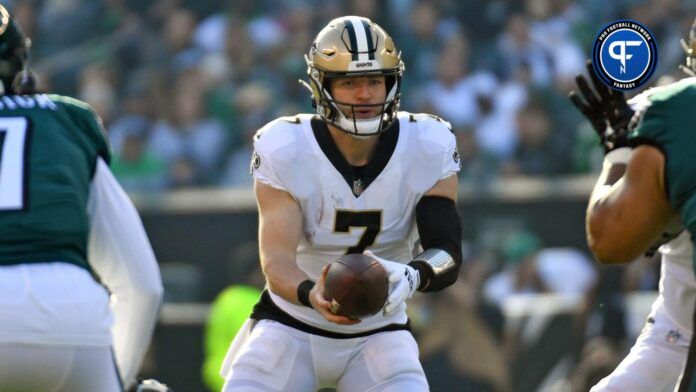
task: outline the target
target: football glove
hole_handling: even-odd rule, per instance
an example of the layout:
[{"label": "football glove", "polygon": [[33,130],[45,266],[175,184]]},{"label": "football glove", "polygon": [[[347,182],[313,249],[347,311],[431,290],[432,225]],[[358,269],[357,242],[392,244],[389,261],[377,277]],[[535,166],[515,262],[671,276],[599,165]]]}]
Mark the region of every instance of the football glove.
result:
[{"label": "football glove", "polygon": [[588,73],[592,82],[594,90],[583,75],[576,75],[576,83],[580,92],[571,91],[568,96],[571,101],[590,122],[598,135],[606,153],[615,149],[628,146],[627,138],[629,130],[629,124],[634,113],[626,101],[623,92],[611,89],[598,78],[594,71],[591,60],[587,60],[586,64]]},{"label": "football glove", "polygon": [[420,282],[420,277],[418,271],[412,267],[408,265],[380,258],[370,251],[365,251],[364,254],[378,261],[384,268],[387,273],[390,287],[388,297],[383,308],[383,316],[389,317],[399,310],[406,299],[410,298],[419,286]]}]

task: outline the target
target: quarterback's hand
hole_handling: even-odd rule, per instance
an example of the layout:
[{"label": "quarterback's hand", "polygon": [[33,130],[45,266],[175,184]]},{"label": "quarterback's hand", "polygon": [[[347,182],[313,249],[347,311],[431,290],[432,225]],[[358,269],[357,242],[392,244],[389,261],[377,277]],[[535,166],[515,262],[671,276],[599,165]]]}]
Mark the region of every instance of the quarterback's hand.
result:
[{"label": "quarterback's hand", "polygon": [[590,122],[599,136],[606,153],[617,148],[628,146],[627,140],[629,124],[634,113],[626,101],[623,92],[611,89],[599,80],[593,69],[592,63],[589,59],[586,63],[588,74],[592,82],[593,89],[583,75],[576,75],[576,83],[580,92],[573,91],[569,92],[569,99]]},{"label": "quarterback's hand", "polygon": [[383,315],[387,317],[395,313],[406,299],[410,298],[419,286],[420,282],[419,272],[409,265],[383,259],[377,256],[369,250],[362,253],[380,262],[388,274],[388,278],[390,286],[388,297],[383,309]]},{"label": "quarterback's hand", "polygon": [[337,324],[346,325],[358,324],[361,321],[351,319],[345,316],[334,314],[331,310],[332,305],[331,302],[324,298],[323,293],[327,274],[329,269],[329,265],[326,265],[323,269],[320,277],[310,292],[309,297],[309,301],[313,308],[329,321]]}]

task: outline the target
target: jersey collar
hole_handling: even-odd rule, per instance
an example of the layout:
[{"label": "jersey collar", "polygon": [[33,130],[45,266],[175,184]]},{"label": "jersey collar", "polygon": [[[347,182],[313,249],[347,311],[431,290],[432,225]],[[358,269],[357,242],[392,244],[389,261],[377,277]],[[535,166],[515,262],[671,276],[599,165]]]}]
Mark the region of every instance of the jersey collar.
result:
[{"label": "jersey collar", "polygon": [[357,167],[351,166],[341,153],[330,134],[326,123],[317,116],[311,119],[311,125],[313,132],[315,138],[322,151],[336,169],[343,177],[355,196],[358,197],[365,191],[372,182],[384,169],[388,163],[396,147],[399,136],[399,120],[395,119],[388,129],[383,132],[380,137],[375,154],[369,162],[365,166]]}]

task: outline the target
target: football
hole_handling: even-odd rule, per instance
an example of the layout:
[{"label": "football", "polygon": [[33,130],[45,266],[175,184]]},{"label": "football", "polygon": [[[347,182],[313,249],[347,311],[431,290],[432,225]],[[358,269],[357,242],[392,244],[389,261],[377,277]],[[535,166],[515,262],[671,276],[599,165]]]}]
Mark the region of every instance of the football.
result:
[{"label": "football", "polygon": [[363,254],[348,254],[332,262],[328,270],[323,293],[325,298],[332,303],[332,313],[343,315],[355,320],[364,318],[375,314],[382,309],[387,299],[389,287],[387,272],[379,262]]}]

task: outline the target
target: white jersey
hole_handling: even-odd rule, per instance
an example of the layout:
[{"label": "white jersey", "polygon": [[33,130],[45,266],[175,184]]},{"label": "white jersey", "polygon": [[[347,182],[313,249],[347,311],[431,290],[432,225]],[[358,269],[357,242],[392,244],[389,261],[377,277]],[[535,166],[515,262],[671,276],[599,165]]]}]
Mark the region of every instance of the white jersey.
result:
[{"label": "white jersey", "polygon": [[[371,162],[363,168],[363,177],[374,177],[370,183],[352,178],[351,169],[331,139],[325,124],[316,116],[308,114],[276,119],[258,131],[254,141],[255,153],[251,169],[255,180],[287,192],[297,200],[303,215],[303,232],[297,251],[297,266],[313,280],[318,280],[323,267],[348,252],[362,252],[366,247],[382,258],[405,263],[412,259],[415,242],[418,237],[415,225],[415,208],[420,198],[440,180],[455,174],[460,168],[455,138],[448,123],[432,115],[398,112],[398,121],[383,137]],[[329,322],[313,309],[288,302],[271,292],[272,301],[290,315],[307,324],[329,331],[344,333],[354,333],[375,329],[389,324],[406,322],[405,306],[392,317],[384,318],[380,312],[355,325],[340,325]]]},{"label": "white jersey", "polygon": [[683,344],[688,345],[692,335],[692,322],[693,311],[696,301],[696,279],[692,268],[693,246],[688,230],[684,230],[677,238],[662,246],[659,250],[662,255],[661,276],[659,284],[659,295],[652,308],[651,314],[665,316],[677,326],[683,338]]}]

